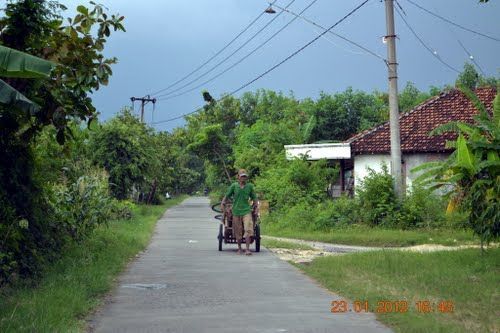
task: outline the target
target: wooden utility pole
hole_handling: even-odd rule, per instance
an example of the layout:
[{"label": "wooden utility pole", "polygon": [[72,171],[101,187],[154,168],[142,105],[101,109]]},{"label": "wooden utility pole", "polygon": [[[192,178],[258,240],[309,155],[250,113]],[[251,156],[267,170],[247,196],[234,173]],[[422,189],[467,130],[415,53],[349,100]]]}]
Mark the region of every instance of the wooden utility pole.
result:
[{"label": "wooden utility pole", "polygon": [[145,97],[132,97],[130,98],[132,102],[139,101],[141,102],[141,116],[140,118],[141,122],[144,122],[144,107],[148,102],[152,102],[153,104],[153,106],[156,102],[157,101],[156,98],[151,98],[150,95],[146,95]]},{"label": "wooden utility pole", "polygon": [[386,19],[387,35],[384,37],[387,44],[388,66],[389,92],[390,124],[391,161],[391,173],[394,179],[394,186],[395,192],[398,198],[403,198],[402,177],[401,166],[402,162],[401,155],[400,132],[399,117],[398,89],[397,82],[397,71],[396,48],[396,38],[394,20],[394,0],[385,0]]}]

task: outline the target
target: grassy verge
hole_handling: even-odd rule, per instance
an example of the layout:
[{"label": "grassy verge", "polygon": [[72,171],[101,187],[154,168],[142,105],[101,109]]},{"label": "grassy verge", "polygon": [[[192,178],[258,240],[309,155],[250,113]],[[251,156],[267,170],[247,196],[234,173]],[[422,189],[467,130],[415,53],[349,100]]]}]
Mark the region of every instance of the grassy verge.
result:
[{"label": "grassy verge", "polygon": [[361,225],[355,225],[344,228],[333,229],[329,231],[305,231],[290,229],[279,229],[271,225],[262,224],[263,234],[272,236],[310,240],[350,245],[380,246],[387,247],[397,247],[424,244],[458,245],[467,244],[479,244],[479,240],[472,234],[472,231],[463,230],[441,229],[430,229],[404,230],[373,228]]},{"label": "grassy verge", "polygon": [[72,244],[65,249],[63,257],[48,268],[36,287],[22,286],[7,290],[2,290],[0,297],[0,332],[78,332],[83,330],[85,324],[84,319],[86,315],[100,304],[101,298],[112,287],[114,279],[137,253],[145,248],[148,244],[156,222],[166,209],[182,201],[186,197],[177,197],[160,206],[138,206],[134,210],[132,219],[114,221],[110,222],[108,227],[102,226],[96,229],[91,237],[79,244]]},{"label": "grassy verge", "polygon": [[305,250],[314,250],[314,248],[304,244],[300,244],[289,242],[278,240],[262,238],[262,245],[268,248],[282,248],[286,249]]},{"label": "grassy verge", "polygon": [[[489,251],[484,255],[477,249],[428,253],[424,254],[390,251],[379,251],[321,258],[315,259],[310,265],[297,265],[304,271],[329,289],[351,300],[368,301],[370,311],[375,312],[379,320],[389,325],[399,332],[498,332],[500,328],[500,296],[499,292],[500,280],[500,249],[496,248]],[[408,313],[377,313],[378,301],[402,301],[408,301]],[[420,313],[416,310],[418,301],[429,301],[433,309],[431,313]],[[453,312],[441,312],[435,305],[442,301],[449,301],[453,306]]]}]

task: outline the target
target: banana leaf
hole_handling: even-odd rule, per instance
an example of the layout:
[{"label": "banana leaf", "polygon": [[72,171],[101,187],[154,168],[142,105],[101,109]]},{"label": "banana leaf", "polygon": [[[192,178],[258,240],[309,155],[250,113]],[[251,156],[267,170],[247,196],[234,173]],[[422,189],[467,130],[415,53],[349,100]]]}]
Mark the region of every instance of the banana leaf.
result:
[{"label": "banana leaf", "polygon": [[477,164],[473,154],[470,150],[465,139],[461,133],[457,140],[457,157],[456,164],[461,167],[467,170],[470,174],[474,174],[476,172]]},{"label": "banana leaf", "polygon": [[35,103],[22,94],[18,91],[2,80],[0,80],[0,103],[14,106],[24,111],[30,112],[32,114],[41,108]]},{"label": "banana leaf", "polygon": [[0,77],[30,78],[47,78],[55,64],[42,58],[36,57],[23,52],[0,45]]}]

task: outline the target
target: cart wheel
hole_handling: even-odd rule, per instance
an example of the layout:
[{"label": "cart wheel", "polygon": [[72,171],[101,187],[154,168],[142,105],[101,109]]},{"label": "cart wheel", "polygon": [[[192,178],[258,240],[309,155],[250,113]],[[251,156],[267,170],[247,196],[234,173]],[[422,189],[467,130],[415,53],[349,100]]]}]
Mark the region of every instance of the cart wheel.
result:
[{"label": "cart wheel", "polygon": [[257,224],[255,227],[255,250],[256,252],[260,252],[260,239],[261,241],[260,232],[260,226]]},{"label": "cart wheel", "polygon": [[221,223],[219,226],[218,243],[218,250],[221,251],[222,251],[222,245],[224,237],[223,236],[223,226]]}]

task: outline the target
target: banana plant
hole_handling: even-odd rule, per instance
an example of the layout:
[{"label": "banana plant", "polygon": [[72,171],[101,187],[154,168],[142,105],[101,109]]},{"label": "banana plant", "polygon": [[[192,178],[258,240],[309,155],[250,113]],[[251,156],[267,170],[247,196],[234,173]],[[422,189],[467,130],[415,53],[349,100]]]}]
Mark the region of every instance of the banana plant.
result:
[{"label": "banana plant", "polygon": [[[0,45],[0,77],[15,78],[23,78],[27,79],[34,78],[48,78],[52,69],[56,64],[44,59],[36,57],[26,53]],[[0,103],[14,106],[22,110],[32,114],[39,109],[39,106],[3,80],[0,80]]]},{"label": "banana plant", "polygon": [[448,142],[447,146],[456,149],[445,161],[426,163],[412,170],[413,172],[423,170],[423,174],[417,178],[417,181],[434,189],[441,188],[445,194],[451,198],[447,211],[451,211],[456,207],[460,207],[469,214],[469,223],[476,234],[480,237],[482,251],[484,244],[500,237],[500,159],[499,155],[500,147],[500,94],[494,98],[492,114],[488,112],[486,108],[470,90],[462,87],[462,91],[473,103],[479,112],[474,118],[474,123],[470,124],[462,122],[451,122],[441,126],[432,131],[430,135],[436,135],[451,131],[458,133],[456,141]]}]

